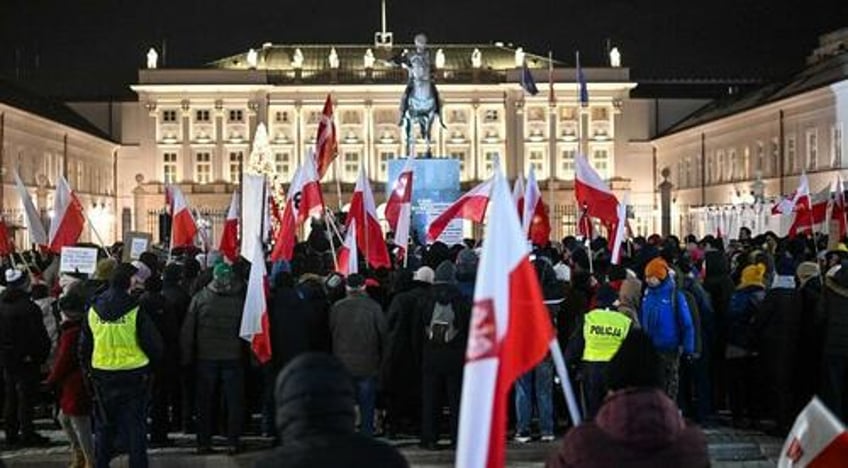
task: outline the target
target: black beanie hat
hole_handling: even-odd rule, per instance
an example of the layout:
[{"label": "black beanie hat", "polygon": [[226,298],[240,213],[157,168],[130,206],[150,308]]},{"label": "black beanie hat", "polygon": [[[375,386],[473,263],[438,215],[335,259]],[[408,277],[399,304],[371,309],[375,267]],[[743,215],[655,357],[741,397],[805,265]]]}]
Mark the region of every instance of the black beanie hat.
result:
[{"label": "black beanie hat", "polygon": [[617,352],[609,363],[607,370],[607,380],[608,388],[613,391],[636,387],[663,388],[663,375],[659,356],[650,338],[645,333],[638,329],[631,329]]}]

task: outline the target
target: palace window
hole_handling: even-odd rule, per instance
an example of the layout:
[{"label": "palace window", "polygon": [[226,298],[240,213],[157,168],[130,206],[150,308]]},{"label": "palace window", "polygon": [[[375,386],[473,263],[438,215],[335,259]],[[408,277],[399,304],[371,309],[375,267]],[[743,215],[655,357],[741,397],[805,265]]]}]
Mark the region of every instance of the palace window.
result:
[{"label": "palace window", "polygon": [[531,150],[529,153],[526,166],[528,170],[532,167],[536,174],[537,178],[543,178],[544,162],[544,150]]},{"label": "palace window", "polygon": [[715,178],[714,170],[715,166],[714,159],[714,155],[708,155],[706,158],[706,176],[705,178],[708,184],[714,182],[714,176]]},{"label": "palace window", "polygon": [[201,184],[211,183],[212,178],[212,167],[211,152],[198,152],[195,156],[195,182]]},{"label": "palace window", "polygon": [[566,121],[570,121],[577,120],[577,109],[578,108],[574,107],[567,106],[560,109],[560,120]]},{"label": "palace window", "polygon": [[499,121],[499,113],[497,109],[486,109],[484,115],[484,123],[494,123]]},{"label": "palace window", "polygon": [[773,176],[777,175],[780,169],[779,167],[780,161],[780,153],[779,142],[778,138],[773,138],[771,142],[771,150],[770,161],[769,166],[766,172],[769,176]]},{"label": "palace window", "polygon": [[289,172],[289,162],[290,157],[288,152],[281,152],[280,153],[276,153],[274,158],[275,162],[275,171],[278,175],[287,176]]},{"label": "palace window", "polygon": [[785,159],[784,166],[788,174],[792,174],[795,173],[797,167],[796,162],[796,139],[794,135],[793,135],[786,138],[785,147]]},{"label": "palace window", "polygon": [[754,172],[753,176],[763,175],[765,171],[765,146],[762,141],[758,141],[757,144],[756,155],[754,167]]},{"label": "palace window", "polygon": [[348,181],[355,181],[356,179],[360,164],[359,159],[359,152],[345,152],[344,155],[344,175],[343,180]]},{"label": "palace window", "polygon": [[287,111],[277,111],[275,114],[275,122],[280,123],[289,123],[289,115]]},{"label": "palace window", "polygon": [[495,161],[499,159],[499,151],[486,151],[484,157],[484,166],[485,174],[482,176],[489,177],[492,173]]},{"label": "palace window", "polygon": [[742,153],[742,159],[740,169],[739,179],[744,180],[748,179],[750,175],[751,171],[751,163],[752,165],[750,150],[749,146],[744,146]]},{"label": "palace window", "polygon": [[835,123],[831,130],[831,167],[842,167],[842,128],[842,123]]},{"label": "palace window", "polygon": [[177,114],[176,110],[163,110],[162,113],[162,121],[165,123],[173,123],[177,121]]},{"label": "palace window", "polygon": [[688,184],[688,181],[686,181],[686,173],[685,164],[682,160],[677,163],[678,172],[677,177],[678,188],[686,188]]},{"label": "palace window", "polygon": [[195,121],[198,122],[210,122],[210,114],[209,110],[197,110],[195,114]]},{"label": "palace window", "polygon": [[730,176],[726,179],[730,181],[736,180],[739,176],[740,172],[739,167],[739,163],[737,153],[735,149],[730,149],[728,155],[728,163],[729,165],[726,172]]},{"label": "palace window", "polygon": [[460,172],[464,172],[465,165],[465,161],[466,153],[462,151],[451,151],[450,154],[451,159],[455,159],[460,161]]},{"label": "palace window", "polygon": [[243,111],[241,110],[230,110],[229,112],[228,121],[231,122],[242,122],[243,120]]},{"label": "palace window", "polygon": [[236,184],[240,182],[240,161],[242,161],[243,155],[243,151],[230,151],[229,154],[229,174],[231,183]]},{"label": "palace window", "polygon": [[172,184],[177,182],[177,152],[164,152],[163,155],[163,182],[166,184]]},{"label": "palace window", "polygon": [[724,181],[725,173],[724,169],[725,163],[725,152],[722,150],[718,150],[716,153],[716,159],[715,176],[714,180],[717,182],[721,182]]},{"label": "palace window", "polygon": [[561,152],[561,180],[572,180],[574,177],[575,161],[576,149],[566,149]]},{"label": "palace window", "polygon": [[592,107],[591,111],[592,121],[605,121],[609,120],[609,113],[607,107]]},{"label": "palace window", "polygon": [[379,156],[380,160],[380,170],[384,175],[387,169],[388,160],[394,159],[394,153],[390,151],[382,151]]},{"label": "palace window", "polygon": [[818,163],[818,146],[817,129],[809,129],[806,134],[807,164],[806,163],[807,170],[816,170]]},{"label": "palace window", "polygon": [[593,151],[592,165],[603,179],[606,179],[610,177],[609,170],[609,153],[607,149],[597,149]]}]

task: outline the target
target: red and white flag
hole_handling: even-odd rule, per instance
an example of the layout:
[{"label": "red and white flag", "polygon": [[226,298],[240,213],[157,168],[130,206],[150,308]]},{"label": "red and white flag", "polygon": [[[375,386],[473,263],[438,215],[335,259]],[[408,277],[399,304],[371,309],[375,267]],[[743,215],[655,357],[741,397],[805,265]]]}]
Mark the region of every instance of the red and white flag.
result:
[{"label": "red and white flag", "polygon": [[522,228],[534,245],[543,246],[549,242],[550,238],[551,228],[547,208],[542,199],[542,194],[539,188],[533,167],[531,166],[530,173],[527,180],[522,217]]},{"label": "red and white flag", "polygon": [[7,256],[14,252],[14,243],[8,232],[7,225],[4,218],[0,215],[0,256]]},{"label": "red and white flag", "polygon": [[362,165],[360,171],[352,197],[347,217],[347,226],[355,220],[357,226],[356,233],[357,246],[363,254],[368,264],[375,268],[385,267],[390,269],[391,263],[379,221],[377,217],[374,199],[364,167]]},{"label": "red and white flag", "polygon": [[48,237],[40,216],[36,208],[28,191],[24,185],[16,169],[14,175],[17,192],[21,201],[24,214],[24,220],[32,243],[45,246],[48,245]]},{"label": "red and white flag", "polygon": [[171,248],[194,245],[194,239],[198,231],[198,229],[185,197],[180,188],[172,185],[168,190],[170,195],[171,201],[172,224],[171,229]]},{"label": "red and white flag", "polygon": [[824,225],[827,220],[828,209],[830,205],[830,185],[828,184],[822,190],[815,194],[805,196],[794,208],[795,217],[788,233],[789,237],[793,237],[800,233],[805,232],[824,231]]},{"label": "red and white flag", "polygon": [[512,196],[515,203],[517,207],[517,211],[523,218],[524,208],[525,187],[524,185],[523,176],[519,173],[513,185],[513,189]]},{"label": "red and white flag", "polygon": [[594,225],[589,215],[586,207],[580,207],[578,218],[577,233],[586,239],[595,239]]},{"label": "red and white flag", "polygon": [[842,179],[840,174],[837,174],[836,191],[831,212],[831,219],[837,223],[838,230],[837,233],[840,240],[845,237],[848,232],[848,227],[846,224],[846,204],[843,180]]},{"label": "red and white flag", "polygon": [[808,207],[810,202],[809,198],[810,192],[808,179],[806,173],[802,173],[799,179],[799,185],[797,189],[788,196],[783,198],[772,207],[772,215],[785,215],[793,212],[799,204],[807,204]]},{"label": "red and white flag", "polygon": [[625,202],[619,204],[617,212],[617,220],[613,227],[612,232],[613,234],[610,239],[611,245],[611,263],[615,265],[620,264],[621,254],[621,244],[625,241],[627,221],[627,197],[625,194]]},{"label": "red and white flag", "polygon": [[307,219],[311,216],[320,216],[324,208],[323,198],[313,159],[311,154],[295,172],[286,197],[286,202],[276,236],[274,248],[271,254],[271,261],[291,260],[295,243],[297,228]]},{"label": "red and white flag", "polygon": [[848,433],[843,423],[815,396],[798,416],[783,446],[778,464],[779,468],[803,467],[816,468],[844,467],[848,458]]},{"label": "red and white flag", "polygon": [[337,272],[346,277],[350,275],[358,272],[358,253],[356,245],[356,221],[352,219],[348,226],[344,242],[337,256]]},{"label": "red and white flag", "polygon": [[575,158],[575,181],[574,188],[578,206],[583,206],[590,217],[598,218],[607,225],[616,221],[619,201],[614,194],[599,175],[591,166],[585,155],[577,154]]},{"label": "red and white flag", "polygon": [[484,220],[494,179],[491,178],[486,181],[478,185],[462,196],[445,210],[442,214],[430,222],[427,234],[428,242],[435,242],[453,219],[459,218],[473,221],[479,223]]},{"label": "red and white flag", "polygon": [[331,164],[335,159],[338,153],[338,147],[336,129],[333,117],[333,107],[331,95],[327,94],[322,112],[322,116],[317,131],[315,153],[314,155],[318,177],[318,181],[322,178]]},{"label": "red and white flag", "polygon": [[400,248],[403,256],[405,256],[409,241],[409,235],[411,219],[411,206],[413,186],[414,170],[414,165],[412,155],[406,161],[403,169],[394,183],[392,191],[386,204],[385,215],[391,229],[394,233],[395,244]]},{"label": "red and white flag", "polygon": [[240,327],[239,336],[250,344],[252,350],[258,361],[263,364],[269,361],[272,355],[268,309],[269,286],[264,256],[262,249],[262,241],[253,242],[255,250],[248,259],[251,263],[247,288]]},{"label": "red and white flag", "polygon": [[234,190],[231,200],[226,219],[224,223],[223,229],[220,241],[219,249],[226,258],[234,263],[238,258],[239,252],[238,225],[240,216],[239,209],[239,192]]},{"label": "red and white flag", "polygon": [[85,224],[85,217],[83,211],[83,207],[63,176],[58,176],[54,197],[53,218],[50,225],[49,238],[49,247],[52,252],[60,253],[62,247],[75,245],[79,239]]},{"label": "red and white flag", "polygon": [[549,314],[544,303],[535,270],[529,261],[526,240],[504,177],[497,170],[492,189],[492,212],[488,222],[477,276],[470,330],[466,354],[460,410],[458,444],[455,466],[469,468],[504,466],[508,402],[510,388],[515,380],[545,358],[551,342],[556,339]]}]

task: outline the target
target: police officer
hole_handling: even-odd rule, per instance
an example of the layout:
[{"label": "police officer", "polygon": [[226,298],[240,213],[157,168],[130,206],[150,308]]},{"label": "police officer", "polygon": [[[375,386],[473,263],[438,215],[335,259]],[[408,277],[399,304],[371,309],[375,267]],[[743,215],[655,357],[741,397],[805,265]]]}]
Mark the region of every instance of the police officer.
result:
[{"label": "police officer", "polygon": [[146,411],[149,393],[149,381],[152,362],[162,358],[163,346],[162,340],[152,321],[129,293],[137,269],[130,264],[120,264],[112,274],[108,290],[91,300],[93,304],[86,316],[80,339],[80,360],[90,377],[95,395],[97,420],[95,450],[96,468],[106,468],[114,454],[115,441],[118,433],[123,435],[129,454],[129,467],[134,468],[148,467],[147,444]]},{"label": "police officer", "polygon": [[566,352],[566,358],[571,361],[581,360],[581,378],[585,407],[585,416],[587,420],[592,420],[603,402],[606,392],[605,373],[607,365],[618,350],[631,328],[632,320],[624,314],[616,310],[618,303],[618,294],[610,285],[602,285],[596,295],[596,308],[584,315],[575,332],[575,336],[570,340]]}]

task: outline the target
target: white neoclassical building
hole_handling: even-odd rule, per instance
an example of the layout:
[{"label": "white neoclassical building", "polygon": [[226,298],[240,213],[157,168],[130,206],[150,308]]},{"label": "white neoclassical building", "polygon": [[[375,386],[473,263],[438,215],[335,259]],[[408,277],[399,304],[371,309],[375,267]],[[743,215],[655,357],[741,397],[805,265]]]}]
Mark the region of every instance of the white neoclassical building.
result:
[{"label": "white neoclassical building", "polygon": [[763,230],[786,231],[788,220],[769,216],[769,201],[796,189],[801,173],[807,173],[811,192],[818,192],[835,181],[838,173],[845,179],[848,162],[845,153],[845,126],[848,121],[848,28],[821,36],[819,46],[808,59],[806,67],[785,81],[766,85],[753,91],[711,102],[656,137],[652,142],[656,152],[657,170],[668,169],[672,185],[672,232],[705,234],[715,229],[709,219],[724,211],[734,219],[733,234],[742,223]]}]

